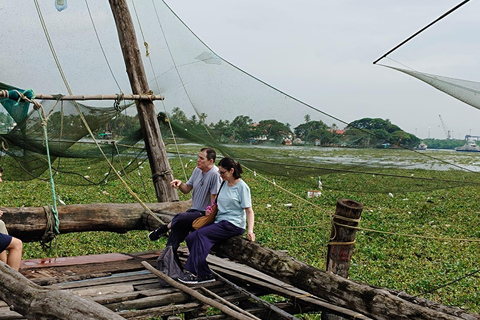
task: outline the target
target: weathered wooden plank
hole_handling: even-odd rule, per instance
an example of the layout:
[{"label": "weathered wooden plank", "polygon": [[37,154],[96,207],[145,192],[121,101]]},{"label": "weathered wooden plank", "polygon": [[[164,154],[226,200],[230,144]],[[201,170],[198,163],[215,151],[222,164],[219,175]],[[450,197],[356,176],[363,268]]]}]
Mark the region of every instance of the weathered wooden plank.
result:
[{"label": "weathered wooden plank", "polygon": [[129,273],[117,275],[113,275],[108,277],[97,279],[91,279],[85,280],[66,283],[57,284],[49,287],[53,287],[61,289],[69,289],[90,287],[110,284],[121,283],[125,284],[126,283],[132,285],[148,283],[153,283],[158,282],[157,278],[148,273],[143,272],[139,273],[135,272],[133,273]]},{"label": "weathered wooden plank", "polygon": [[134,300],[130,300],[117,303],[103,305],[112,310],[117,312],[122,310],[143,309],[168,305],[173,304],[179,304],[187,302],[191,300],[191,297],[186,293],[178,291],[167,295],[155,296],[140,298]]},{"label": "weathered wooden plank", "polygon": [[[179,304],[185,303],[193,299],[187,294],[176,288],[173,290],[168,290],[171,292],[167,294],[165,290],[158,290],[158,294],[146,296],[139,296],[134,299],[129,300],[116,303],[110,303],[104,305],[109,309],[117,311],[122,310],[139,309],[143,309],[162,306],[168,304]],[[220,283],[208,283],[204,285],[209,288],[213,288],[223,285]],[[157,283],[157,288],[161,289],[160,288]]]},{"label": "weathered wooden plank", "polygon": [[156,289],[146,290],[123,293],[109,294],[100,296],[92,297],[91,300],[103,305],[117,303],[130,300],[136,299],[139,297],[145,297],[158,295],[169,294],[178,290],[176,289],[160,289]]},{"label": "weathered wooden plank", "polygon": [[119,314],[126,319],[139,320],[150,319],[153,317],[167,316],[172,315],[190,312],[197,310],[201,305],[200,303],[196,302],[188,302],[190,303],[171,305],[147,309],[143,310],[131,310],[127,311],[119,312]]},{"label": "weathered wooden plank", "polygon": [[129,284],[118,284],[114,285],[110,285],[90,287],[88,288],[75,289],[71,290],[76,294],[83,297],[89,297],[101,295],[112,294],[125,293],[129,293],[134,291],[133,285]]}]

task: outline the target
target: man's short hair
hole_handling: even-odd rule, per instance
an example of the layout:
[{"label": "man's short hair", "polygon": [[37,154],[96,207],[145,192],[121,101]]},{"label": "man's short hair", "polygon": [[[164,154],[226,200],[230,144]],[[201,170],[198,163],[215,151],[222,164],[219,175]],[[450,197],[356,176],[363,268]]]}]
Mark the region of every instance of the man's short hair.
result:
[{"label": "man's short hair", "polygon": [[3,173],[3,167],[0,166],[0,173]]},{"label": "man's short hair", "polygon": [[207,155],[207,159],[215,161],[216,157],[216,153],[214,149],[213,148],[205,147],[207,148],[203,148],[199,151],[201,152],[205,151]]}]

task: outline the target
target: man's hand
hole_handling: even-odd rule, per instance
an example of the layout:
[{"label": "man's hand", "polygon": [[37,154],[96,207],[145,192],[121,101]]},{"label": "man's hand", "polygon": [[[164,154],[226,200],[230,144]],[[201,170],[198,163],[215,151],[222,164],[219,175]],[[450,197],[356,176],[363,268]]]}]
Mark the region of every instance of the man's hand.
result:
[{"label": "man's hand", "polygon": [[171,181],[170,185],[176,189],[180,187],[182,183],[182,181],[178,180],[175,180]]}]

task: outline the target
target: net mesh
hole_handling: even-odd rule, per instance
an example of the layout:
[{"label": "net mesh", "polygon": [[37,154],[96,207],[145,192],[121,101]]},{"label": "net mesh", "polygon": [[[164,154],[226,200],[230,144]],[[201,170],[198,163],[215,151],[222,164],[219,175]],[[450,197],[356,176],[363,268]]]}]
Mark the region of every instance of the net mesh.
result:
[{"label": "net mesh", "polygon": [[388,66],[385,66],[401,72],[402,72],[418,79],[451,96],[475,108],[480,109],[480,83],[472,81],[459,79],[436,75],[405,69]]},{"label": "net mesh", "polygon": [[[138,1],[132,10],[137,18],[136,25],[138,37],[148,41],[148,58],[144,58],[150,86],[154,93],[166,96],[165,102],[155,102],[163,136],[169,151],[173,151],[174,136],[182,143],[191,142],[216,148],[220,154],[232,156],[254,171],[278,177],[294,177],[309,186],[320,176],[332,176],[331,180],[325,178],[323,187],[351,192],[391,192],[395,179],[402,179],[405,183],[396,187],[398,192],[444,188],[477,183],[476,175],[471,175],[471,169],[453,165],[442,158],[413,151],[420,142],[418,138],[386,120],[375,118],[366,118],[349,123],[308,104],[266,83],[222,58],[201,41],[163,1]],[[112,138],[102,142],[100,147],[116,166],[129,173],[147,159],[141,132],[132,105],[123,104],[124,114],[111,106],[55,101],[42,101],[47,117],[48,140],[58,183],[101,183],[114,178],[100,151],[94,144],[79,116],[80,112],[96,135],[110,130],[113,134]],[[47,166],[42,124],[35,110],[27,114],[28,104],[2,98],[1,103],[17,123],[15,127],[2,135],[6,148],[3,152],[15,160],[11,165],[15,167],[13,179],[22,180],[45,177]],[[325,148],[311,149],[317,146],[328,147],[365,147],[394,148],[408,152],[404,166],[398,158],[387,159],[383,153],[377,155],[381,160],[370,157],[359,159],[342,158],[338,149]],[[423,167],[462,170],[469,174],[469,178],[424,179],[411,164],[422,158]],[[89,66],[99,60],[74,61],[78,74],[85,71],[87,79],[101,78],[105,72],[103,68]],[[101,12],[110,12],[108,4],[97,3],[89,8],[79,3],[77,10],[92,18],[88,23],[97,21]],[[85,34],[93,39],[97,29],[117,39],[114,20],[102,20],[102,28],[92,28]],[[111,74],[117,74],[116,84],[128,83],[124,70],[123,61],[110,60]],[[45,26],[61,25],[69,16],[55,15],[55,19],[45,14]],[[98,42],[81,42],[84,52],[97,52]],[[103,47],[106,58],[110,54],[120,56],[119,49]],[[33,42],[42,38],[40,33],[29,35]],[[65,44],[56,47],[61,60]],[[252,148],[238,148],[239,144],[249,143]],[[113,84],[108,87],[109,93],[117,91]],[[3,84],[2,89],[10,90],[16,88]],[[438,83],[445,83],[445,78],[436,77]],[[62,33],[57,32],[58,40],[62,44]],[[349,183],[360,178],[364,183]],[[392,167],[400,171],[390,175]],[[98,83],[95,88],[102,89],[104,84]],[[75,72],[73,79],[82,78]],[[382,176],[382,183],[378,183],[378,176]],[[53,10],[46,6],[41,10]],[[428,80],[434,76],[424,75]],[[39,32],[38,28],[28,31]]]}]

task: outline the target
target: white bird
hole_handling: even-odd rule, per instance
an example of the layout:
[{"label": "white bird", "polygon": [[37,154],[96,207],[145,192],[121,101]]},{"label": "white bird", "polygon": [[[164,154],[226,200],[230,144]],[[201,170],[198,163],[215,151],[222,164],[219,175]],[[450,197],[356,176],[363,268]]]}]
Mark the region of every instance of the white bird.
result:
[{"label": "white bird", "polygon": [[389,196],[393,198],[395,196],[391,193],[388,193]]},{"label": "white bird", "polygon": [[58,202],[63,205],[67,205],[66,204],[65,202],[61,200],[60,195],[59,193],[58,196]]}]

